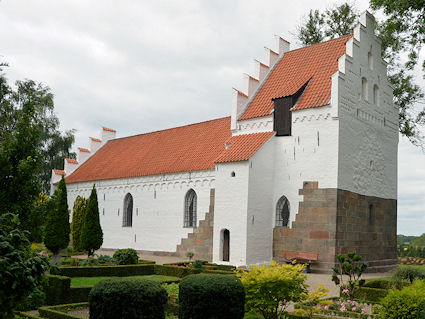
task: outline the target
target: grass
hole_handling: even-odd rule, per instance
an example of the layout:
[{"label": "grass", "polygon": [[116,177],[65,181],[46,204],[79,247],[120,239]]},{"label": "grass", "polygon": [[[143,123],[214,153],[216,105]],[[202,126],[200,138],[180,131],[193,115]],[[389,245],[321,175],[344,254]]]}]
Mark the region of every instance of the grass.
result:
[{"label": "grass", "polygon": [[146,276],[142,276],[120,277],[75,277],[71,278],[71,287],[88,286],[93,286],[99,282],[106,279],[118,279],[122,278],[141,279],[148,279],[153,281],[162,283],[167,282],[176,282],[180,281],[180,278],[171,276],[157,275],[144,275]]}]

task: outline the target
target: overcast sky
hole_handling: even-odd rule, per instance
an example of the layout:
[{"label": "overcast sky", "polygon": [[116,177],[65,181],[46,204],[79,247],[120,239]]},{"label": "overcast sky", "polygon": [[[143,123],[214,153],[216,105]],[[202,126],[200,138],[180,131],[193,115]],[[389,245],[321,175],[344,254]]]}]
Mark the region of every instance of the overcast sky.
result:
[{"label": "overcast sky", "polygon": [[[116,129],[120,137],[231,115],[231,87],[243,88],[242,73],[253,73],[253,59],[263,59],[265,46],[274,48],[274,35],[278,34],[291,42],[292,47],[299,46],[294,36],[296,28],[310,9],[324,9],[335,2],[308,0],[289,1],[277,0],[251,1],[213,0],[157,1],[123,0],[119,1],[99,0],[36,0],[0,0],[0,59],[11,64],[5,71],[11,81],[27,78],[49,85],[55,96],[55,108],[63,130],[76,129],[76,146],[88,147],[88,136],[98,137],[101,125]],[[425,154],[401,138],[399,150],[399,164],[398,233],[418,235],[425,231]],[[368,0],[355,1],[360,12],[368,8]]]}]

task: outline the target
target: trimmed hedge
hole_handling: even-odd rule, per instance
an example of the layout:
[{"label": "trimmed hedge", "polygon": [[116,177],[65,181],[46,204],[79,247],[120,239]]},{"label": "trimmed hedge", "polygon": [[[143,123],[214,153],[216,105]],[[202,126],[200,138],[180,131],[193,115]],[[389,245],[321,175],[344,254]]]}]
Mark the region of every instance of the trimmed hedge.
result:
[{"label": "trimmed hedge", "polygon": [[20,313],[19,311],[15,313],[18,315],[20,315],[18,316],[24,318],[29,319],[40,319],[40,317],[37,317],[22,311]]},{"label": "trimmed hedge", "polygon": [[241,282],[237,277],[221,275],[198,274],[189,276],[183,279],[179,287],[179,319],[203,319],[210,318],[233,319],[242,319],[245,313],[244,309],[245,299],[245,289]]},{"label": "trimmed hedge", "polygon": [[389,278],[387,279],[382,278],[380,279],[374,279],[366,280],[366,281],[362,287],[372,288],[385,289],[390,289],[391,287],[390,279]]},{"label": "trimmed hedge", "polygon": [[126,248],[128,249],[118,249],[113,255],[113,259],[120,265],[125,265],[138,264],[138,258],[139,258],[136,251],[135,250],[131,248]]},{"label": "trimmed hedge", "polygon": [[70,289],[70,284],[71,280],[69,277],[53,275],[46,275],[48,282],[45,288],[44,286],[46,297],[46,304],[49,305],[68,304],[71,302]]},{"label": "trimmed hedge", "polygon": [[44,307],[42,307],[38,309],[39,313],[43,318],[52,319],[81,319],[81,317],[79,317],[66,313],[66,311],[82,307],[87,307],[89,303],[85,302],[83,303],[65,304],[56,306]]},{"label": "trimmed hedge", "polygon": [[121,265],[105,266],[69,267],[59,267],[61,276],[76,277],[97,277],[108,276],[121,277],[141,275],[150,275],[155,273],[155,264],[137,264],[133,265]]},{"label": "trimmed hedge", "polygon": [[388,295],[389,290],[385,289],[374,288],[362,287],[357,287],[355,291],[355,298],[358,300],[371,302],[373,303],[380,302],[382,298],[383,298]]},{"label": "trimmed hedge", "polygon": [[181,278],[185,277],[189,275],[196,274],[200,273],[200,271],[196,269],[192,268],[183,267],[179,267],[167,265],[156,265],[155,264],[154,269],[155,274],[161,275],[172,276]]},{"label": "trimmed hedge", "polygon": [[93,287],[94,286],[82,286],[80,287],[71,287],[70,292],[72,303],[88,302],[88,297],[90,292]]},{"label": "trimmed hedge", "polygon": [[156,318],[161,319],[165,318],[165,306],[168,300],[168,295],[165,289],[158,283],[147,280],[134,280],[129,279],[119,280],[110,279],[97,283],[89,294],[90,318],[114,319],[119,318],[133,319],[140,318],[151,319]]}]

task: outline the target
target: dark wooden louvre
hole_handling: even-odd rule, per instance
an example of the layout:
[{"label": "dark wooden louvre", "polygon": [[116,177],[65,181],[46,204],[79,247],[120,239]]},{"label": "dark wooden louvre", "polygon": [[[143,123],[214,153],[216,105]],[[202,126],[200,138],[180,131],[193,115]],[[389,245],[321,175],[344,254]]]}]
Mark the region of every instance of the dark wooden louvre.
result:
[{"label": "dark wooden louvre", "polygon": [[304,91],[305,87],[307,86],[308,82],[307,82],[293,95],[280,98],[273,99],[274,103],[274,131],[276,132],[276,136],[291,136],[292,113],[290,110],[295,104],[298,100]]}]

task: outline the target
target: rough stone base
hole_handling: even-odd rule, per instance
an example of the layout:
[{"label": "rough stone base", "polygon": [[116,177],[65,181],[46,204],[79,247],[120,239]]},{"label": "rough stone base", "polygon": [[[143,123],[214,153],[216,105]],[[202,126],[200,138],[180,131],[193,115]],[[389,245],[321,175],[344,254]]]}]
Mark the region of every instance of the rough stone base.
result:
[{"label": "rough stone base", "polygon": [[299,194],[304,196],[304,200],[299,203],[299,210],[291,229],[282,227],[275,227],[273,237],[273,259],[281,262],[285,261],[285,252],[301,252],[318,254],[318,262],[312,264],[312,270],[318,272],[330,272],[336,261],[336,255],[343,254],[353,251],[362,256],[364,262],[369,265],[368,272],[385,272],[397,266],[396,248],[396,226],[397,204],[396,200],[373,197],[357,194],[349,191],[337,189],[318,189],[318,182],[305,182],[303,189],[300,189]]}]

